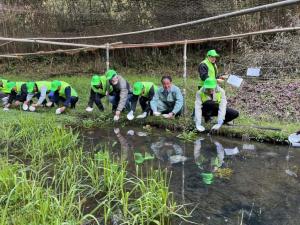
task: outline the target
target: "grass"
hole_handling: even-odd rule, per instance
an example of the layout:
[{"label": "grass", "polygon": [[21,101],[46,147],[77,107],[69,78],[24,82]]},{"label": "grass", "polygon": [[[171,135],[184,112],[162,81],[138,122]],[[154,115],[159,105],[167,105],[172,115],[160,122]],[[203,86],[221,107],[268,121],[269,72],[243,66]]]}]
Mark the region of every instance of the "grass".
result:
[{"label": "grass", "polygon": [[[228,126],[223,126],[220,131],[219,134],[227,136],[241,138],[246,137],[254,140],[271,142],[276,143],[286,143],[288,135],[300,129],[299,128],[294,121],[281,121],[275,118],[272,118],[272,115],[262,117],[245,115],[241,110],[239,118],[234,121],[237,126],[232,127]],[[61,79],[71,84],[79,93],[79,102],[76,107],[76,110],[70,110],[67,114],[57,117],[57,120],[64,124],[70,124],[82,127],[105,126],[113,123],[111,112],[107,100],[103,99],[103,102],[106,107],[105,112],[99,112],[96,106],[93,112],[88,114],[85,111],[89,95],[89,87],[91,75],[73,76],[65,76],[63,75],[55,77],[55,79]],[[127,124],[135,123],[143,125],[148,124],[152,126],[160,127],[165,129],[174,130],[191,131],[195,130],[195,126],[190,115],[194,107],[195,91],[196,93],[198,80],[197,78],[189,78],[187,81],[187,94],[186,101],[187,109],[186,116],[175,120],[170,121],[155,117],[149,117],[145,120],[135,120],[131,122],[126,120],[126,113],[123,113],[121,119],[121,125],[125,126]],[[160,76],[154,75],[143,75],[143,76],[131,73],[128,70],[123,76],[132,84],[138,80],[152,81],[158,85],[160,81]],[[183,79],[180,77],[174,77],[173,83],[183,88]],[[281,129],[281,131],[268,130],[253,128],[253,126],[273,127]],[[235,90],[227,86],[226,88],[228,97],[236,94]],[[43,113],[54,115],[55,109],[42,109]],[[14,80],[19,80],[15,75],[8,75],[4,77]],[[24,75],[28,81],[29,80],[36,76],[30,75]],[[211,124],[205,124],[206,128],[210,130]]]},{"label": "grass", "polygon": [[78,133],[65,125],[56,121],[56,116],[48,113],[40,114],[12,111],[6,114],[1,113],[0,134],[0,194],[0,224],[112,224],[116,219],[118,224],[170,224],[173,216],[185,218],[179,212],[183,207],[174,202],[173,197],[168,188],[168,176],[166,171],[150,171],[146,176],[141,173],[131,174],[127,172],[127,165],[125,161],[118,161],[112,158],[107,150],[85,152],[80,142]]}]

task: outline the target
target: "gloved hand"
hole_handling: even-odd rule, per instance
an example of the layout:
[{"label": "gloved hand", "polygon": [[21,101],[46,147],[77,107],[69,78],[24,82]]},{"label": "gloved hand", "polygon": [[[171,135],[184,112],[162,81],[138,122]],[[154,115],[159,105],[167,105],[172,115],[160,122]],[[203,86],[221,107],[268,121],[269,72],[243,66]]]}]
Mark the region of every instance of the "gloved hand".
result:
[{"label": "gloved hand", "polygon": [[87,112],[92,112],[93,110],[93,108],[88,106],[86,109]]},{"label": "gloved hand", "polygon": [[115,115],[113,119],[115,120],[113,121],[118,121],[120,117],[119,115]]},{"label": "gloved hand", "polygon": [[201,132],[205,131],[205,127],[200,124],[201,123],[196,123],[196,129],[200,132]]},{"label": "gloved hand", "polygon": [[213,130],[219,130],[221,128],[222,124],[216,124],[210,129]]},{"label": "gloved hand", "polygon": [[162,114],[159,112],[153,112],[153,115],[156,116],[160,116]]},{"label": "gloved hand", "polygon": [[29,107],[28,104],[24,103],[23,102],[22,109],[25,111],[27,111]]},{"label": "gloved hand", "polygon": [[30,111],[33,112],[36,110],[35,106],[31,105],[29,108]]},{"label": "gloved hand", "polygon": [[115,134],[119,134],[120,133],[120,129],[118,128],[114,128],[114,132]]},{"label": "gloved hand", "polygon": [[46,105],[47,107],[51,107],[53,103],[54,102],[47,102]]},{"label": "gloved hand", "polygon": [[3,111],[9,111],[9,108],[5,107],[4,106]]},{"label": "gloved hand", "polygon": [[134,119],[133,111],[130,111],[127,115],[127,119],[130,120],[130,121]]},{"label": "gloved hand", "polygon": [[147,112],[144,112],[144,113],[137,116],[138,119],[142,119],[147,117]]}]

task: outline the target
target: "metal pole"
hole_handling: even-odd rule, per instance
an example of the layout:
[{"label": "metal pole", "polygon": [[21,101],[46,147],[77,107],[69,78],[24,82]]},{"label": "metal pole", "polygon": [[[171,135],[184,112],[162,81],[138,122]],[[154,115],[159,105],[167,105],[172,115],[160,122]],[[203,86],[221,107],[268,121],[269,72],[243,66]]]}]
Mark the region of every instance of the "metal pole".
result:
[{"label": "metal pole", "polygon": [[184,86],[183,90],[184,102],[184,114],[185,114],[187,109],[186,104],[186,97],[187,93],[186,89],[187,85],[187,79],[186,81],[187,77],[187,40],[185,40],[184,46],[183,63],[184,67],[183,70]]},{"label": "metal pole", "polygon": [[109,62],[109,50],[110,46],[109,43],[106,43],[106,70],[109,70],[110,63]]}]

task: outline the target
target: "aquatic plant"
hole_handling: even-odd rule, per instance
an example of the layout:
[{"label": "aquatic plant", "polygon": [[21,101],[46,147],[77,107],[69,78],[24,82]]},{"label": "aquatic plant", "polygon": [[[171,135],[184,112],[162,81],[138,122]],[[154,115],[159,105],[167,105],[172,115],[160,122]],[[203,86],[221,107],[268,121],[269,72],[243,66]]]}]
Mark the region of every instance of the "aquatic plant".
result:
[{"label": "aquatic plant", "polygon": [[177,135],[177,137],[185,141],[193,142],[194,141],[197,139],[197,133],[193,131],[183,131],[181,134]]},{"label": "aquatic plant", "polygon": [[[173,197],[168,188],[169,184],[166,171],[150,171],[145,174],[139,173],[134,175],[126,171],[127,163],[123,161],[117,161],[110,156],[109,150],[85,152],[79,140],[79,134],[72,129],[57,123],[54,116],[45,115],[36,117],[31,114],[20,113],[7,118],[0,123],[0,144],[4,147],[1,151],[6,151],[7,158],[0,162],[0,205],[1,211],[0,224],[80,224],[84,223],[109,224],[116,220],[123,224],[170,224],[173,216],[185,218],[188,214],[180,215],[183,206],[175,204]],[[144,157],[149,158],[149,154]]]}]

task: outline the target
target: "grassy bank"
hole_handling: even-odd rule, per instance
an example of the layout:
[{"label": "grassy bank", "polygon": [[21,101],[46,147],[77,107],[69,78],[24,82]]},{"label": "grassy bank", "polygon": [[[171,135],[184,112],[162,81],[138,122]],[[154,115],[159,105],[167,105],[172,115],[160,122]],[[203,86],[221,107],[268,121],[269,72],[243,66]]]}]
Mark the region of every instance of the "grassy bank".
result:
[{"label": "grassy bank", "polygon": [[76,132],[56,121],[56,116],[48,114],[35,114],[14,111],[8,114],[0,113],[0,144],[1,148],[0,157],[0,224],[118,224],[150,224],[154,223],[165,224],[171,224],[172,217],[177,216],[181,207],[173,201],[173,197],[168,188],[168,176],[166,171],[149,171],[146,175],[142,175],[138,166],[134,175],[126,171],[126,161],[118,161],[111,157],[103,146],[103,151],[85,151]]},{"label": "grassy bank", "polygon": [[[264,116],[258,115],[253,115],[243,111],[243,108],[238,105],[237,106],[241,116],[235,120],[235,126],[223,126],[219,133],[221,135],[274,143],[286,143],[288,135],[298,130],[297,121],[290,120],[284,120],[284,121],[273,116],[274,112],[265,112]],[[62,75],[60,76],[56,76],[55,79],[60,79],[70,83],[79,93],[79,102],[77,105],[76,110],[70,110],[67,114],[56,117],[56,120],[66,124],[70,124],[78,126],[90,127],[95,126],[104,126],[113,123],[111,112],[107,100],[103,101],[106,108],[105,112],[99,112],[96,107],[92,113],[86,113],[85,110],[89,95],[89,87],[91,75],[82,75],[70,76]],[[165,120],[161,118],[153,117],[149,117],[145,120],[135,120],[130,122],[126,120],[126,113],[123,113],[121,121],[120,121],[124,126],[129,123],[148,124],[158,127],[174,130],[194,130],[195,128],[191,117],[191,113],[194,107],[195,93],[197,89],[197,78],[189,78],[187,81],[187,93],[186,102],[187,108],[186,117],[173,120]],[[136,81],[140,80],[147,81],[152,81],[158,84],[160,83],[160,75],[142,75],[132,74],[129,70],[123,74],[131,84]],[[240,94],[237,90],[225,85],[228,98],[232,98]],[[184,84],[182,77],[174,77],[173,83],[183,88]],[[33,79],[38,80],[37,75],[30,75],[26,74],[22,76],[23,80],[28,80]],[[46,115],[50,114],[53,115],[55,111],[54,109],[40,109],[41,113]],[[9,74],[4,76],[12,80],[20,80],[19,76]],[[212,124],[205,124],[206,128],[209,130]]]}]

